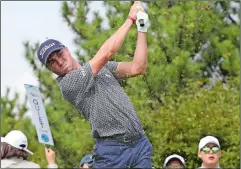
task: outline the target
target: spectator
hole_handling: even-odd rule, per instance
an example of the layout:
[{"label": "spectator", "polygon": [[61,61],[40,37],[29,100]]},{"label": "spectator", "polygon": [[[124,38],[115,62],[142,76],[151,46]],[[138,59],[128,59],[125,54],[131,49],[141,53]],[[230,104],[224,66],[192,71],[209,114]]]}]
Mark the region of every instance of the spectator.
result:
[{"label": "spectator", "polygon": [[[29,150],[28,149],[28,143],[27,138],[21,131],[15,130],[11,130],[5,137],[1,137],[1,168],[40,168],[39,164],[37,164],[33,162],[28,161],[27,158],[29,155],[33,155],[33,153]],[[49,163],[48,168],[57,168],[58,166],[54,163]],[[50,156],[52,155],[47,155]]]},{"label": "spectator", "polygon": [[176,154],[175,154],[168,156],[165,160],[163,167],[163,168],[167,169],[176,168],[181,168],[179,169],[184,168],[185,168],[185,162],[184,158]]},{"label": "spectator", "polygon": [[219,163],[219,159],[221,156],[221,147],[219,143],[218,139],[212,136],[206,136],[200,140],[198,153],[198,157],[202,160],[202,166],[198,168],[220,168]]},{"label": "spectator", "polygon": [[81,160],[80,164],[80,168],[92,168],[93,162],[93,155],[89,155],[91,154],[84,156]]}]

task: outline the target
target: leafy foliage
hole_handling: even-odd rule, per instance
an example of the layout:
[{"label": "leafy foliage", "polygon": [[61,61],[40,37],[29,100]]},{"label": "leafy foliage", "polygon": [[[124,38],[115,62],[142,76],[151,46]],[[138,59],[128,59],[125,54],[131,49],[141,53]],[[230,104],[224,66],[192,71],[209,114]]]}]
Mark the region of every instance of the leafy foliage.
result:
[{"label": "leafy foliage", "polygon": [[[151,26],[148,31],[148,67],[145,75],[125,80],[121,84],[129,96],[141,120],[147,135],[153,145],[153,166],[161,169],[165,157],[173,153],[177,153],[185,157],[188,168],[198,167],[201,163],[197,156],[197,148],[200,138],[206,135],[213,135],[218,137],[221,143],[223,153],[220,162],[222,168],[239,168],[239,135],[240,131],[239,110],[239,71],[240,67],[239,56],[240,41],[239,36],[239,22],[235,22],[230,15],[230,10],[237,13],[227,1],[218,2],[199,1],[159,1],[144,3],[150,18]],[[25,46],[25,57],[31,66],[38,79],[54,139],[55,144],[53,148],[57,155],[57,162],[60,167],[71,167],[78,164],[83,155],[92,151],[94,142],[90,134],[90,126],[80,113],[62,98],[59,88],[50,71],[43,68],[36,58],[36,51],[39,43],[31,45],[26,41]],[[102,28],[103,19],[96,11],[93,21],[89,22],[86,17],[90,9],[89,5],[93,2],[81,1],[62,2],[62,16],[71,29],[77,34],[74,41],[79,48],[78,52],[74,51],[78,58],[86,62],[92,58],[105,40],[117,30],[127,17],[132,2],[104,1],[104,5],[110,28]],[[2,127],[3,135],[11,129],[20,129],[29,137],[30,148],[35,154],[31,159],[43,167],[47,165],[44,155],[44,146],[38,143],[35,129],[28,117],[24,116],[27,110],[26,103],[18,103],[18,97],[10,99],[7,94],[1,100],[3,122]],[[132,28],[119,52],[111,59],[118,61],[127,61],[132,59],[135,48],[137,32],[136,28]]]}]

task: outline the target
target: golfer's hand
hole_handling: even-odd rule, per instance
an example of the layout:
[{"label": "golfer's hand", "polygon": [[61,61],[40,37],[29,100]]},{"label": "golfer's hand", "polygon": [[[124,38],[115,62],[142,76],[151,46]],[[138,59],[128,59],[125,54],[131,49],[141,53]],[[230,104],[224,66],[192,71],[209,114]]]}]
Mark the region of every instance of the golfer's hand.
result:
[{"label": "golfer's hand", "polygon": [[47,158],[48,164],[55,164],[55,153],[52,149],[48,148],[45,148],[46,160]]},{"label": "golfer's hand", "polygon": [[133,5],[132,4],[131,8],[129,12],[129,16],[135,19],[136,19],[137,13],[137,12],[142,11],[144,11],[144,9],[141,4],[141,1],[135,1]]},{"label": "golfer's hand", "polygon": [[[147,13],[140,11],[137,13],[137,18],[136,23],[138,32],[147,32],[148,27],[150,26],[149,22],[149,18]],[[140,25],[143,24],[142,26]],[[141,21],[143,22],[140,22]]]}]

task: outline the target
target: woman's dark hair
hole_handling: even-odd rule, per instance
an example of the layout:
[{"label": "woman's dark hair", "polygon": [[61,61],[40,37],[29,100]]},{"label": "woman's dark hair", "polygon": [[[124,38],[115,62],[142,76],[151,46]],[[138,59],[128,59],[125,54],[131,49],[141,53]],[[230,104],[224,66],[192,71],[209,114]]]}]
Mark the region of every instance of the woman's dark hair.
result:
[{"label": "woman's dark hair", "polygon": [[23,150],[19,149],[16,148],[6,143],[2,142],[1,143],[1,159],[5,159],[13,157],[19,157],[17,158],[21,157],[25,160],[26,160],[29,154]]}]

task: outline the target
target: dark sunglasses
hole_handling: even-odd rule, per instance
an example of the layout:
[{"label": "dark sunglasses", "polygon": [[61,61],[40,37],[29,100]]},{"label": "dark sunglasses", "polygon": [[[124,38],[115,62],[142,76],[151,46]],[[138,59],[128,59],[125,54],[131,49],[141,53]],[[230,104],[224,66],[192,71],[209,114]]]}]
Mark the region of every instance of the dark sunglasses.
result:
[{"label": "dark sunglasses", "polygon": [[210,147],[206,147],[202,148],[202,151],[205,153],[209,153],[211,150],[213,153],[217,153],[220,149],[221,148],[215,146],[211,148]]}]

